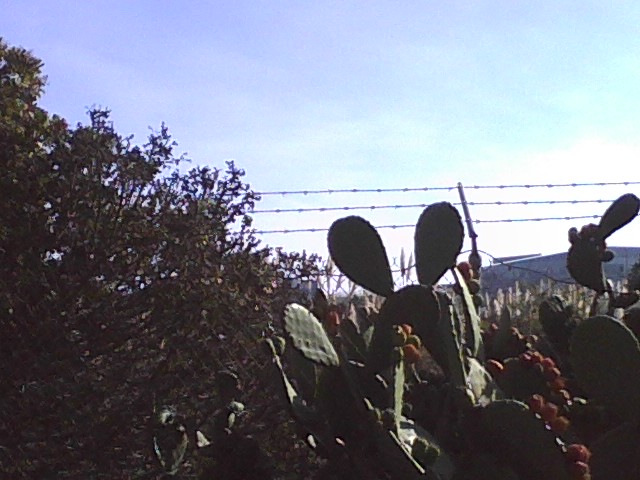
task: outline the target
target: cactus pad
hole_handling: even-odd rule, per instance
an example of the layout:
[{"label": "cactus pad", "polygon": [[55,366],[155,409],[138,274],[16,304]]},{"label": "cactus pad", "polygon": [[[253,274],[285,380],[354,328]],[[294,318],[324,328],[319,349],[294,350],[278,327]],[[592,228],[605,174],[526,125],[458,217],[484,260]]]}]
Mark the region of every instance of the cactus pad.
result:
[{"label": "cactus pad", "polygon": [[462,297],[464,312],[465,323],[464,334],[465,346],[470,350],[472,356],[477,357],[482,354],[482,342],[480,326],[480,318],[477,313],[473,300],[466,283],[460,272],[456,266],[452,270],[457,284],[462,292]]},{"label": "cactus pad", "polygon": [[329,366],[339,366],[339,358],[334,348],[322,326],[319,320],[312,315],[305,307],[297,304],[289,304],[285,310],[285,329],[292,339],[294,347],[300,351],[306,358],[317,363]]},{"label": "cactus pad", "polygon": [[455,266],[457,258],[461,250],[464,237],[464,230],[460,215],[453,205],[447,202],[440,202],[428,206],[422,213],[417,223],[415,234],[415,246],[416,270],[419,282],[424,285],[434,285],[447,270]]},{"label": "cactus pad", "polygon": [[335,221],[331,226],[328,233],[328,248],[332,259],[343,274],[353,282],[372,292],[385,297],[393,292],[393,280],[385,248],[378,233],[370,223],[358,216],[350,216]]},{"label": "cactus pad", "polygon": [[571,361],[576,378],[589,395],[595,398],[625,418],[636,418],[640,412],[638,408],[640,401],[640,346],[635,336],[623,323],[611,317],[602,315],[588,318],[576,327],[571,339]]},{"label": "cactus pad", "polygon": [[522,479],[539,479],[543,478],[560,480],[569,478],[563,454],[561,449],[556,442],[555,434],[546,429],[544,422],[533,414],[526,405],[520,402],[511,400],[499,400],[479,409],[478,437],[473,439],[483,448],[488,448],[494,453],[509,459],[509,464]]},{"label": "cactus pad", "polygon": [[640,199],[633,194],[625,194],[615,200],[602,216],[599,224],[602,240],[604,240],[616,231],[632,221],[637,216],[640,209]]}]

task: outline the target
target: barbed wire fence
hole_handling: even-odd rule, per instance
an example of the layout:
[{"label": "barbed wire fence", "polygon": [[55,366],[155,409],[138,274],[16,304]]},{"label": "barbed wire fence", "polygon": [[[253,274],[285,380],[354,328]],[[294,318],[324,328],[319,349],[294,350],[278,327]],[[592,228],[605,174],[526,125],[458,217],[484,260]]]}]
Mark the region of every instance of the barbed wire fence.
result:
[{"label": "barbed wire fence", "polygon": [[[538,184],[471,185],[410,187],[388,188],[309,189],[303,190],[264,191],[257,193],[263,197],[319,196],[330,197],[339,194],[370,194],[424,192],[454,192],[459,189],[488,191],[523,190],[554,191],[590,187],[626,187],[640,185],[640,182],[626,181],[624,182],[606,182]],[[252,212],[256,215],[269,215],[338,212],[376,211],[427,208],[431,203],[381,203],[366,205],[334,205],[292,208],[257,208]],[[615,198],[561,199],[532,199],[468,201],[461,195],[463,201],[449,202],[455,206],[480,207],[530,206],[607,205],[613,202]],[[331,295],[351,297],[359,289],[338,271],[330,258],[325,264],[317,281],[318,286]],[[565,215],[467,219],[473,225],[486,224],[503,224],[582,220],[586,221],[599,219],[603,213],[588,215]],[[388,258],[396,287],[418,282],[413,271],[412,256],[407,260],[403,249],[399,257]],[[330,228],[323,226],[319,227],[259,229],[255,230],[256,235],[311,233],[326,233]],[[572,279],[555,277],[547,272],[517,265],[509,264],[510,269],[523,270],[545,278],[549,285],[573,285]],[[376,230],[393,230],[415,228],[415,223],[376,224]],[[499,257],[485,251],[478,250],[496,265],[507,265]]]}]

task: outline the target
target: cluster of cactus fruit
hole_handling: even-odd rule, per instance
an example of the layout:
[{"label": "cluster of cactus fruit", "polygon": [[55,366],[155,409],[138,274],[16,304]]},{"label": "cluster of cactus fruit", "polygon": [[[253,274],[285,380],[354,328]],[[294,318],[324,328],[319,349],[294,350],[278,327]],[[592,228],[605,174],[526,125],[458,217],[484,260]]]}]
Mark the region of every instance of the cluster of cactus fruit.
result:
[{"label": "cluster of cactus fruit", "polygon": [[[577,318],[561,298],[549,297],[539,308],[541,332],[526,336],[512,326],[507,307],[496,324],[482,327],[478,313],[481,271],[470,262],[457,262],[465,235],[460,215],[451,204],[443,202],[428,206],[418,220],[415,233],[415,267],[419,283],[395,290],[385,248],[375,228],[356,215],[335,221],[328,232],[328,246],[333,261],[345,276],[361,287],[386,299],[377,313],[352,307],[339,312],[319,296],[309,309],[295,304],[286,307],[282,335],[270,334],[265,338],[301,435],[316,452],[329,460],[325,479],[492,479],[608,480],[640,478],[640,344],[627,324],[639,314],[638,294],[613,292],[604,276],[601,264],[613,258],[606,246],[606,238],[638,215],[640,199],[628,193],[614,202],[603,215],[599,224],[571,230],[568,269],[578,284],[594,289],[597,295],[589,318]],[[456,283],[450,295],[436,285],[446,272],[451,272]],[[613,315],[621,307],[625,315]]]}]

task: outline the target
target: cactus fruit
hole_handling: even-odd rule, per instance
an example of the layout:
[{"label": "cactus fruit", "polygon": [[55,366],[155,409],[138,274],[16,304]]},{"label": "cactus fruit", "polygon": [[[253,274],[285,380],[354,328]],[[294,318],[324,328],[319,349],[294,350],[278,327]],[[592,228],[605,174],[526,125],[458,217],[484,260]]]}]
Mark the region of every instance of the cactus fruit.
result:
[{"label": "cactus fruit", "polygon": [[550,427],[552,431],[558,435],[565,433],[569,427],[570,423],[569,419],[564,416],[558,416],[548,422]]},{"label": "cactus fruit", "polygon": [[465,281],[468,282],[473,276],[472,268],[470,264],[471,263],[464,261],[466,262],[462,262],[458,263],[456,267],[457,267]]},{"label": "cactus fruit", "polygon": [[407,344],[402,347],[402,349],[405,361],[409,364],[414,364],[420,360],[422,356],[421,352],[420,352],[419,348],[412,344]]},{"label": "cactus fruit", "polygon": [[567,445],[565,454],[567,459],[571,462],[581,462],[588,463],[591,457],[591,453],[589,449],[585,445],[581,444],[572,444],[568,446]]},{"label": "cactus fruit", "polygon": [[411,325],[406,323],[404,323],[400,325],[400,326],[406,335],[407,337],[413,334],[413,329]]},{"label": "cactus fruit", "polygon": [[533,394],[529,399],[527,403],[528,403],[529,407],[533,412],[540,415],[545,404],[545,400],[543,396],[538,394]]},{"label": "cactus fruit", "polygon": [[340,330],[339,328],[341,323],[339,313],[335,310],[329,310],[326,314],[324,324],[326,332],[331,336],[336,336]]},{"label": "cactus fruit", "polygon": [[547,402],[543,407],[540,413],[541,418],[546,422],[549,423],[557,417],[558,413],[558,406],[552,403]]},{"label": "cactus fruit", "polygon": [[500,374],[504,371],[504,365],[498,361],[494,359],[488,359],[486,365],[487,371],[494,377],[498,376]]}]

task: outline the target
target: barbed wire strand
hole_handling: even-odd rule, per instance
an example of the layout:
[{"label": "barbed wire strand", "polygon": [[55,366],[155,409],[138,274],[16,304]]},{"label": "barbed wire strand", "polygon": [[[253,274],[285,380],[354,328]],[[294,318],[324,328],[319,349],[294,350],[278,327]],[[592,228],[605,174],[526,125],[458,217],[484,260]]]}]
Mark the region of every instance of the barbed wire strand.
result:
[{"label": "barbed wire strand", "polygon": [[[583,216],[546,217],[532,218],[495,219],[485,220],[473,219],[473,223],[477,224],[486,223],[504,223],[527,222],[532,222],[551,221],[558,220],[565,221],[583,219],[596,219],[601,217],[601,215],[585,215]],[[259,230],[255,230],[253,234],[277,234],[306,233],[327,232],[329,228],[302,228],[298,229]],[[392,229],[415,228],[416,224],[400,224],[398,225],[385,225],[375,226],[376,229]]]},{"label": "barbed wire strand", "polygon": [[[282,196],[293,195],[352,193],[403,193],[421,191],[449,191],[456,190],[458,186],[436,186],[434,187],[414,187],[392,188],[377,188],[373,189],[369,188],[361,189],[357,188],[345,189],[318,189],[283,191],[273,191],[255,192],[261,196],[278,195]],[[476,185],[464,186],[465,189],[508,189],[523,188],[527,189],[536,188],[558,188],[596,186],[600,187],[607,186],[621,186],[638,185],[640,182],[630,182],[605,182],[583,183],[543,184],[525,184],[503,185]]]},{"label": "barbed wire strand", "polygon": [[[397,209],[414,208],[426,208],[431,204],[425,203],[419,204],[406,204],[384,205],[356,206],[322,207],[298,208],[255,209],[251,213],[292,213],[315,212],[344,211],[367,210]],[[471,202],[465,202],[470,206],[495,206],[518,205],[537,205],[574,204],[611,203],[615,200],[598,199],[596,200],[541,200],[503,201]],[[462,206],[462,202],[455,202],[451,205]]]}]

